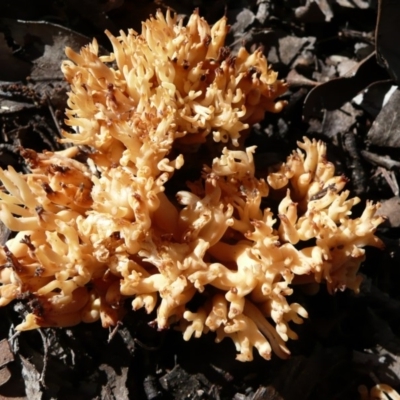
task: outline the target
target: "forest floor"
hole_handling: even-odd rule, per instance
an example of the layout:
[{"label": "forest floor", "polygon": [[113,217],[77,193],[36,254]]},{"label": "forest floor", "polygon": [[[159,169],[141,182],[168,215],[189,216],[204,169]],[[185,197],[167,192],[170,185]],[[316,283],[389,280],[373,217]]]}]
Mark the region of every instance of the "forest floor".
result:
[{"label": "forest floor", "polygon": [[[367,199],[382,202],[381,213],[388,218],[376,233],[385,243],[384,251],[368,247],[366,260],[359,271],[364,278],[359,295],[346,291],[330,295],[322,285],[317,295],[300,297],[310,315],[303,325],[294,327],[300,338],[288,344],[292,355],[287,361],[273,356],[269,362],[256,355],[254,361],[247,363],[236,362],[234,345],[228,339],[217,345],[212,334],[185,342],[181,333],[171,329],[160,332],[148,325],[153,318],[140,311],[129,313],[115,329],[103,329],[99,323],[81,325],[66,329],[45,329],[17,334],[14,329],[27,307],[22,300],[0,310],[0,388],[0,399],[140,399],[331,400],[357,400],[360,384],[370,388],[378,383],[386,383],[396,389],[400,388],[400,231],[399,173],[400,169],[400,126],[397,113],[400,97],[395,85],[400,59],[387,39],[400,28],[396,22],[397,9],[380,11],[380,43],[375,43],[378,3],[370,0],[243,0],[239,1],[219,0],[148,1],[144,0],[16,0],[0,2],[0,167],[11,165],[20,171],[27,171],[18,147],[57,150],[63,148],[57,141],[65,127],[63,123],[68,87],[59,68],[67,45],[77,50],[95,36],[105,49],[111,50],[103,30],[116,34],[131,27],[140,33],[141,23],[158,9],[170,8],[182,16],[189,16],[196,7],[210,25],[226,14],[231,27],[228,44],[234,52],[243,44],[251,50],[261,47],[273,68],[290,86],[284,97],[289,103],[281,114],[269,115],[252,129],[248,143],[258,145],[260,160],[284,161],[303,136],[324,140],[328,145],[329,160],[335,164],[336,170],[349,178],[348,189],[365,203]],[[387,68],[379,66],[375,52],[376,47]],[[5,229],[0,238],[4,243],[8,233]]]}]

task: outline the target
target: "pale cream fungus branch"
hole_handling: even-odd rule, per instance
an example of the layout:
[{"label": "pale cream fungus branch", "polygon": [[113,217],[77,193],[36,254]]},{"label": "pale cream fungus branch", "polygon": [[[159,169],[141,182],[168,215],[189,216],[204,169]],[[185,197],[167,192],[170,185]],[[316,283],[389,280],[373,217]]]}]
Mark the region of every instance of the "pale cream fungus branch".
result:
[{"label": "pale cream fungus branch", "polygon": [[386,384],[377,384],[368,391],[367,387],[362,385],[358,389],[360,396],[360,400],[385,400],[389,399],[394,400],[400,400],[400,394],[390,386]]},{"label": "pale cream fungus branch", "polygon": [[[334,166],[326,160],[326,145],[306,138],[278,169],[258,178],[253,157],[257,147],[240,148],[240,140],[254,123],[262,120],[266,111],[279,112],[285,104],[279,98],[287,87],[269,67],[260,49],[251,55],[243,48],[234,56],[224,44],[228,28],[224,17],[211,28],[195,11],[186,25],[174,15],[158,13],[143,24],[141,35],[131,30],[116,37],[107,32],[113,47],[112,54],[99,56],[99,48],[95,40],[77,54],[68,48],[66,52],[70,60],[63,63],[62,69],[70,86],[66,123],[74,132],[64,132],[63,142],[73,146],[63,151],[38,153],[26,149],[22,153],[31,167],[31,173],[23,175],[10,168],[0,171],[0,220],[16,234],[0,250],[0,307],[18,298],[34,299],[34,307],[17,329],[26,330],[47,326],[60,327],[101,320],[103,327],[115,325],[124,315],[124,305],[129,298],[134,310],[144,307],[148,313],[154,312],[156,327],[165,329],[172,325],[182,329],[185,341],[211,331],[218,342],[227,336],[233,341],[240,361],[252,360],[254,347],[267,360],[273,352],[283,359],[290,355],[286,342],[297,337],[292,324],[301,324],[308,313],[301,305],[290,301],[295,284],[310,282],[326,284],[330,293],[347,288],[358,291],[361,279],[357,274],[367,246],[383,246],[374,233],[383,218],[374,215],[378,205],[368,204],[360,217],[351,219],[351,209],[359,200],[343,189],[347,180],[342,176],[336,176]],[[185,169],[185,157],[207,140],[207,147],[214,141],[228,144],[209,166],[198,165],[200,179],[187,185],[189,189],[170,194],[174,182],[166,189],[177,169]],[[203,302],[196,311],[187,306],[197,293],[202,293]],[[268,195],[280,200],[276,213],[262,205],[269,202]],[[77,157],[85,144],[86,157]]]}]

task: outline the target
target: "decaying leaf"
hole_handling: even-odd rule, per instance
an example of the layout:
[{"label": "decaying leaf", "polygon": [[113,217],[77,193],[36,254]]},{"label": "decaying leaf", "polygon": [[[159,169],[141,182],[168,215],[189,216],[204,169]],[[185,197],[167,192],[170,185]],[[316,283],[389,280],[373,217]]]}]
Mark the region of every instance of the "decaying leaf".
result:
[{"label": "decaying leaf", "polygon": [[372,145],[381,147],[396,148],[400,148],[400,91],[396,90],[392,95],[375,120],[368,133],[368,139]]},{"label": "decaying leaf", "polygon": [[358,64],[357,68],[352,71],[345,77],[333,79],[316,87],[310,91],[304,103],[304,107],[303,114],[306,119],[319,114],[323,109],[328,110],[334,110],[338,109],[345,103],[352,100],[360,91],[372,83],[376,81],[384,80],[387,76],[384,70],[376,62],[375,54],[373,52],[371,55]]},{"label": "decaying leaf", "polygon": [[400,36],[400,2],[391,0],[379,0],[379,6],[376,33],[376,45],[377,57],[380,64],[386,68],[393,79],[398,83],[400,79],[400,49],[397,42],[398,41],[393,39]]},{"label": "decaying leaf", "polygon": [[40,383],[40,374],[37,370],[35,366],[27,359],[21,355],[19,355],[20,359],[22,363],[22,375],[24,379],[27,398],[31,400],[41,400],[43,397],[42,389]]}]

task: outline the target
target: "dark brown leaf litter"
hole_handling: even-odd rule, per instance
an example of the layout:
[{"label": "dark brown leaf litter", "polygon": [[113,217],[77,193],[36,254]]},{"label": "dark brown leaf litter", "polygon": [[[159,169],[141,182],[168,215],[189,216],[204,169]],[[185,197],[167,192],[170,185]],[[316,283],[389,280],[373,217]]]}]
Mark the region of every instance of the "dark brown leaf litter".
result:
[{"label": "dark brown leaf litter", "polygon": [[11,165],[20,170],[26,170],[19,152],[20,146],[40,150],[44,149],[57,150],[62,148],[57,142],[63,125],[63,114],[66,102],[67,87],[60,69],[61,62],[64,58],[64,49],[67,45],[77,50],[82,46],[87,43],[89,39],[64,27],[45,22],[25,22],[2,18],[0,22],[0,57],[3,61],[0,76],[0,165],[4,167]]},{"label": "dark brown leaf litter", "polygon": [[308,95],[305,101],[304,108],[304,116],[308,118],[319,113],[323,110],[333,111],[338,109],[351,100],[360,92],[374,82],[383,80],[388,78],[386,71],[381,68],[378,64],[374,53],[370,53],[372,54],[359,63],[348,72],[347,76],[335,78],[334,77],[328,81],[321,84],[313,89]]},{"label": "dark brown leaf litter", "polygon": [[[392,38],[398,36],[398,7],[392,2],[382,0],[378,36],[379,66],[374,53],[374,32],[377,15],[377,2],[362,0],[353,1],[245,0],[234,2],[204,0],[166,1],[65,0],[61,2],[18,0],[0,4],[0,128],[0,163],[3,168],[9,164],[22,171],[28,170],[19,152],[21,148],[57,150],[61,148],[58,141],[63,124],[67,88],[62,78],[59,66],[65,44],[77,49],[95,36],[107,47],[103,31],[133,28],[140,31],[140,22],[160,8],[170,7],[179,14],[188,16],[196,6],[211,24],[226,13],[232,27],[230,37],[233,51],[243,43],[250,49],[261,47],[273,66],[291,84],[287,95],[288,105],[282,114],[270,116],[255,126],[247,142],[258,146],[257,165],[262,169],[285,158],[297,140],[306,135],[328,142],[329,159],[334,161],[338,172],[350,177],[349,188],[364,201],[368,198],[382,201],[382,213],[387,215],[387,221],[379,233],[387,245],[383,252],[369,249],[361,272],[366,276],[359,296],[346,291],[331,297],[323,288],[313,297],[296,287],[293,297],[309,311],[309,320],[295,328],[301,340],[290,342],[292,357],[285,361],[275,358],[267,362],[256,355],[252,363],[240,363],[234,360],[234,345],[227,341],[215,345],[212,334],[185,343],[180,333],[173,330],[158,332],[148,325],[152,318],[141,312],[128,312],[122,324],[111,331],[103,330],[99,324],[82,325],[68,329],[52,329],[16,334],[14,328],[29,307],[35,307],[30,296],[10,306],[0,309],[0,331],[4,340],[0,343],[0,399],[196,399],[281,400],[358,399],[358,385],[364,384],[370,387],[381,381],[400,389],[400,294],[397,286],[400,281],[399,196],[400,136],[398,116],[399,92],[392,88],[398,75],[399,54]],[[0,239],[3,244],[10,233],[1,225]]]}]

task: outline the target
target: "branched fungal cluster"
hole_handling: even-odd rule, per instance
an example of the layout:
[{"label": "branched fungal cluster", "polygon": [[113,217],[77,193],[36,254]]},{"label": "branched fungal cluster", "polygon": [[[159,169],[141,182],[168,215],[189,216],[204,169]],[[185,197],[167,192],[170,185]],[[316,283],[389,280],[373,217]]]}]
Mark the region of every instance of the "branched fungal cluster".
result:
[{"label": "branched fungal cluster", "polygon": [[[256,147],[244,148],[240,137],[252,124],[261,120],[266,111],[279,112],[285,103],[276,100],[285,90],[285,86],[270,69],[260,50],[250,55],[243,47],[235,57],[223,46],[227,30],[225,17],[211,27],[195,12],[185,25],[167,12],[166,17],[160,12],[143,24],[142,34],[131,31],[118,37],[107,34],[115,50],[109,56],[99,56],[96,40],[76,54],[69,48],[62,69],[71,87],[66,121],[76,132],[64,134],[63,141],[74,146],[57,153],[24,150],[23,154],[31,167],[31,174],[20,175],[11,168],[0,171],[3,190],[0,194],[0,219],[17,234],[0,250],[0,306],[26,295],[34,296],[37,305],[17,329],[24,330],[47,326],[68,326],[100,319],[104,327],[114,325],[123,316],[126,299],[131,298],[133,309],[157,310],[155,322],[160,330],[176,323],[186,340],[208,331],[216,332],[217,341],[229,336],[234,341],[240,361],[252,360],[254,347],[267,360],[273,351],[282,358],[289,356],[286,341],[297,337],[289,323],[301,323],[308,313],[301,305],[287,301],[295,282],[325,282],[331,292],[348,287],[357,292],[360,282],[357,272],[364,257],[364,245],[382,246],[373,233],[383,218],[374,215],[377,207],[369,202],[360,218],[350,219],[351,209],[359,200],[342,191],[347,179],[335,175],[334,166],[326,160],[326,146],[322,143],[305,139],[278,169],[260,178],[256,174],[253,156]],[[209,166],[203,166],[200,180],[187,183],[189,190],[170,195],[165,190],[175,171],[185,167],[185,157],[207,140],[231,144],[238,149],[225,148]],[[197,293],[202,293],[203,303],[195,310],[189,310],[187,304]],[[270,196],[278,202],[277,214],[261,205]],[[86,162],[76,157],[82,148],[88,149]]]}]

